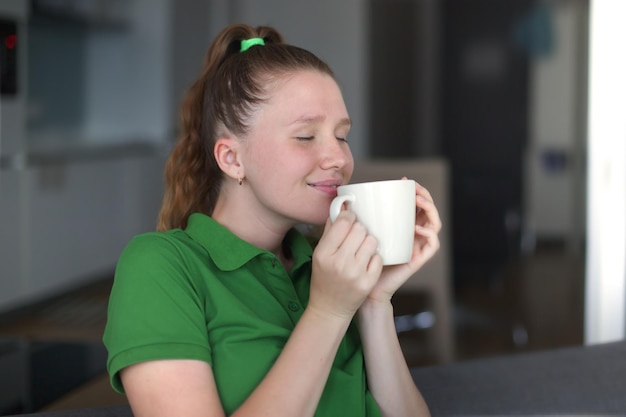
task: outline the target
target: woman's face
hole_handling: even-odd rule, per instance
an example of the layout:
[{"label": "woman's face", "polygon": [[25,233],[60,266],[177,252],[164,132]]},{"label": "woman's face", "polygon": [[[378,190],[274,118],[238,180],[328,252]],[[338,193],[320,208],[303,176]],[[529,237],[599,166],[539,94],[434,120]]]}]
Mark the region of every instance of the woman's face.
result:
[{"label": "woman's face", "polygon": [[247,184],[251,192],[249,203],[270,221],[321,224],[327,220],[330,202],[336,195],[336,187],[348,182],[353,170],[354,161],[346,139],[350,126],[350,120],[340,90],[332,77],[316,71],[300,71],[279,83],[269,91],[269,98],[254,114],[252,124],[243,144],[242,160]]}]

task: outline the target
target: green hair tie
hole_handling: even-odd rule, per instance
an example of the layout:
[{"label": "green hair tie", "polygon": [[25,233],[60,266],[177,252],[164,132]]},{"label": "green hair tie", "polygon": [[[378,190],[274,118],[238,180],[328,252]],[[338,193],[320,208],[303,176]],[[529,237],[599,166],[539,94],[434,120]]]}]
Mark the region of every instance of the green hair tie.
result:
[{"label": "green hair tie", "polygon": [[251,38],[246,40],[242,40],[241,43],[240,52],[244,52],[248,50],[251,47],[255,45],[259,45],[264,46],[265,44],[263,38],[257,38],[259,37],[255,38]]}]

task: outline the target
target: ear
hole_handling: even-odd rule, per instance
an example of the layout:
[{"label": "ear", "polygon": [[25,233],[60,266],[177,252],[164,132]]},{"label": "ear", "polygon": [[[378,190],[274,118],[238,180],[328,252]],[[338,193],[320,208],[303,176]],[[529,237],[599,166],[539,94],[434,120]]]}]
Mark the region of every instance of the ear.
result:
[{"label": "ear", "polygon": [[217,163],[221,170],[228,176],[236,180],[245,177],[245,173],[240,160],[240,142],[234,138],[223,137],[217,139],[214,146],[214,156]]}]

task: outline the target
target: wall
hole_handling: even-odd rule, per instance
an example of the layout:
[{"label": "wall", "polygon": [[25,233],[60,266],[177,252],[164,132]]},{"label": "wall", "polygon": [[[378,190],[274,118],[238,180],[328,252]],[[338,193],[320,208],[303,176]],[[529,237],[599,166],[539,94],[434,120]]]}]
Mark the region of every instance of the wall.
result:
[{"label": "wall", "polygon": [[86,110],[84,136],[99,141],[123,140],[131,136],[150,140],[161,141],[173,131],[173,108],[169,89],[171,74],[169,63],[171,59],[170,41],[172,37],[173,27],[171,0],[134,0],[127,3],[129,16],[128,28],[119,30],[101,31],[92,31],[87,39],[86,52]]},{"label": "wall", "polygon": [[546,52],[537,51],[531,63],[530,76],[530,120],[526,167],[526,212],[530,228],[538,239],[563,240],[573,248],[581,249],[585,230],[584,161],[586,137],[585,130],[585,103],[586,73],[584,69],[587,56],[586,35],[587,8],[584,2],[576,0],[565,2],[548,2],[542,10],[549,26],[544,29],[551,33]]},{"label": "wall", "polygon": [[170,90],[170,96],[173,107],[173,114],[176,119],[174,126],[178,121],[178,109],[187,90],[200,73],[206,52],[212,39],[212,27],[210,23],[211,15],[211,2],[191,0],[176,0],[172,13],[173,25],[172,37],[170,41],[171,59],[169,63],[171,77]]},{"label": "wall", "polygon": [[194,0],[128,0],[127,4],[130,21],[127,31],[94,31],[88,40],[87,53],[86,83],[89,87],[87,98],[86,136],[98,140],[123,140],[129,136],[159,142],[170,142],[175,138],[180,105],[187,89],[200,72],[204,56],[210,42],[210,2],[201,2]]},{"label": "wall", "polygon": [[161,195],[160,180],[163,158],[158,154],[147,152],[131,153],[125,151],[108,157],[51,161],[30,166],[22,172],[26,194],[20,215],[26,217],[26,229],[22,230],[25,241],[21,255],[23,262],[22,279],[26,292],[24,296],[28,299],[35,299],[60,292],[106,276],[112,272],[120,252],[133,235],[154,229]]},{"label": "wall", "polygon": [[171,75],[171,44],[173,25],[171,0],[134,0],[121,3],[125,6],[116,18],[76,22],[60,19],[36,19],[30,26],[28,78],[29,78],[28,114],[29,142],[69,141],[80,142],[116,142],[141,139],[159,142],[172,132],[174,120],[170,86]]}]

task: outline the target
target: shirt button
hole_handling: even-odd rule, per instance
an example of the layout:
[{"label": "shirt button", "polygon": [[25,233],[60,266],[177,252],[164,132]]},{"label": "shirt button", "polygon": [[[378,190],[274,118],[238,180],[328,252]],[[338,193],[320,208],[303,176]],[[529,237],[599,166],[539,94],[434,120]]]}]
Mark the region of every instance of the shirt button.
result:
[{"label": "shirt button", "polygon": [[288,302],[288,306],[287,306],[289,310],[293,312],[297,312],[300,308],[299,304],[293,301],[289,301],[291,302]]}]

